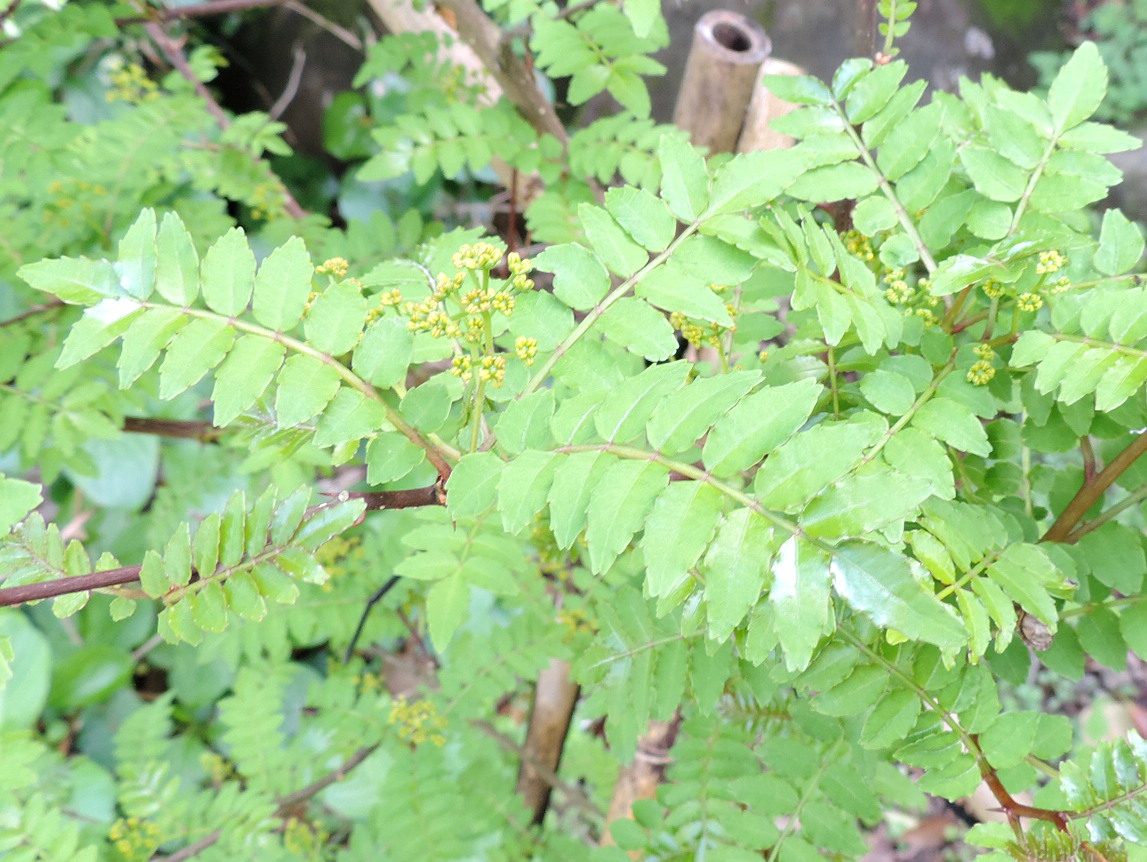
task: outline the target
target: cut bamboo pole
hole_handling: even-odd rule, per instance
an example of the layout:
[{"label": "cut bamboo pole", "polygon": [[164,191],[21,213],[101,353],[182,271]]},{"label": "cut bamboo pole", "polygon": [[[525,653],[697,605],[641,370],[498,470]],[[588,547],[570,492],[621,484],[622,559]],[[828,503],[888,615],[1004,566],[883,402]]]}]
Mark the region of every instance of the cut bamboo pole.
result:
[{"label": "cut bamboo pole", "polygon": [[797,105],[779,99],[769,91],[763,80],[765,75],[802,75],[806,72],[800,67],[786,61],[769,57],[761,64],[737,144],[736,152],[785,148],[793,147],[794,139],[790,136],[779,133],[770,128],[771,122],[795,109]]},{"label": "cut bamboo pole", "polygon": [[690,133],[695,144],[709,148],[710,152],[732,152],[736,144],[760,66],[770,52],[770,41],[762,28],[744,15],[726,10],[713,10],[703,15],[694,27],[694,35],[674,113],[674,124]]}]

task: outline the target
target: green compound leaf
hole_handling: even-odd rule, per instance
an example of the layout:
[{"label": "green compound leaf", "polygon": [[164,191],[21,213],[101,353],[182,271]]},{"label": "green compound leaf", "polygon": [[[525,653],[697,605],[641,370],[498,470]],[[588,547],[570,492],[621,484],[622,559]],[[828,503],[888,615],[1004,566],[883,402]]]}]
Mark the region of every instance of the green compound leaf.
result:
[{"label": "green compound leaf", "polygon": [[454,467],[446,485],[448,511],[455,519],[481,515],[494,505],[503,467],[503,461],[492,452],[473,452],[465,455]]},{"label": "green compound leaf", "polygon": [[265,390],[282,365],[286,350],[280,343],[256,336],[245,336],[240,338],[218,370],[212,396],[214,411],[213,422],[218,427],[226,426],[255,403]]},{"label": "green compound leaf", "polygon": [[128,295],[144,301],[150,296],[155,286],[157,257],[156,236],[156,219],[154,210],[148,208],[143,211],[121,240],[118,246],[117,260],[114,266],[119,276],[121,286]]},{"label": "green compound leaf", "polygon": [[584,311],[592,308],[608,294],[610,286],[609,274],[601,261],[589,250],[575,243],[568,243],[549,247],[534,259],[535,265],[539,270],[555,273],[554,284],[554,294],[571,308]]},{"label": "green compound leaf", "polygon": [[596,327],[605,337],[633,353],[655,362],[666,360],[675,353],[678,346],[674,331],[665,317],[650,306],[645,300],[635,297],[623,297],[616,302],[600,317]]},{"label": "green compound leaf", "polygon": [[647,250],[655,252],[662,250],[674,239],[677,223],[664,202],[644,189],[627,186],[620,188],[613,188],[606,192],[605,201],[607,210],[624,230]]},{"label": "green compound leaf", "polygon": [[860,541],[848,541],[834,551],[831,567],[835,589],[853,608],[867,616],[879,626],[897,631],[909,638],[934,644],[946,652],[953,652],[964,646],[967,640],[967,632],[953,611],[938,600],[917,581],[904,557],[878,545]]},{"label": "green compound leaf", "polygon": [[226,316],[236,316],[244,311],[251,299],[255,275],[255,260],[242,229],[237,227],[231,229],[211,246],[204,258],[201,267],[201,288],[204,301],[213,311]]},{"label": "green compound leaf", "polygon": [[697,219],[707,208],[709,201],[709,178],[704,159],[691,144],[679,137],[671,135],[663,135],[658,146],[658,153],[662,171],[661,194],[675,216],[683,221],[691,222]]},{"label": "green compound leaf", "polygon": [[668,596],[678,589],[709,544],[721,513],[723,498],[714,488],[702,482],[683,481],[671,483],[658,497],[645,524],[641,544],[646,567],[646,586],[648,593],[656,597]]},{"label": "green compound leaf", "polygon": [[303,241],[297,237],[293,237],[284,244],[270,253],[260,266],[254,281],[253,312],[257,321],[268,328],[278,331],[289,331],[301,320],[312,289],[313,266]]},{"label": "green compound leaf", "polygon": [[705,556],[702,570],[705,576],[705,593],[709,638],[724,642],[758,602],[772,559],[785,536],[749,508],[736,509],[724,517]]},{"label": "green compound leaf", "polygon": [[834,620],[831,602],[831,578],[828,553],[813,544],[793,536],[786,539],[777,551],[772,568],[773,584],[769,594],[771,603],[776,609],[774,623],[779,642],[784,651],[785,665],[791,671],[803,671],[811,660],[813,652],[822,637],[832,631]]},{"label": "green compound leaf", "polygon": [[1111,209],[1104,212],[1099,244],[1094,257],[1095,266],[1101,272],[1108,275],[1115,275],[1125,273],[1136,266],[1142,257],[1144,250],[1144,238],[1136,224],[1127,219],[1119,209]]},{"label": "green compound leaf", "polygon": [[1107,69],[1095,44],[1089,41],[1082,44],[1057,74],[1051,85],[1048,95],[1048,104],[1058,133],[1075,127],[1092,115],[1102,102],[1106,94],[1108,79]]},{"label": "green compound leaf", "polygon": [[765,387],[740,401],[715,423],[705,442],[702,452],[703,462],[709,471],[718,476],[727,476],[748,468],[757,463],[767,454],[783,443],[807,421],[822,391],[821,387],[815,380],[806,379],[797,382],[773,387]]},{"label": "green compound leaf", "polygon": [[317,296],[307,314],[304,323],[304,332],[308,341],[314,348],[334,356],[338,356],[353,349],[358,343],[366,317],[367,301],[357,286],[350,282],[340,282],[329,287]]},{"label": "green compound leaf", "polygon": [[42,502],[42,489],[40,485],[0,475],[0,535],[6,534]]},{"label": "green compound leaf", "polygon": [[193,304],[199,293],[199,259],[192,239],[182,221],[173,213],[167,212],[160,223],[156,243],[157,257],[155,279],[155,288],[163,298],[175,305],[187,307]]},{"label": "green compound leaf", "polygon": [[[604,471],[594,487],[593,495],[594,505],[587,510],[586,540],[589,547],[590,570],[597,574],[604,574],[625,549],[636,532],[641,529],[657,497],[668,483],[668,472],[662,467],[649,461],[635,460],[619,460]],[[557,475],[551,490],[551,512],[555,492],[558,488]]]},{"label": "green compound leaf", "polygon": [[649,256],[647,250],[637,243],[605,210],[583,202],[578,209],[578,215],[587,240],[600,260],[610,271],[623,278],[629,277],[648,262]]},{"label": "green compound leaf", "polygon": [[334,368],[308,355],[296,354],[287,359],[278,375],[275,408],[278,424],[283,427],[298,425],[312,418],[327,406],[335,396],[340,386],[340,376]]}]

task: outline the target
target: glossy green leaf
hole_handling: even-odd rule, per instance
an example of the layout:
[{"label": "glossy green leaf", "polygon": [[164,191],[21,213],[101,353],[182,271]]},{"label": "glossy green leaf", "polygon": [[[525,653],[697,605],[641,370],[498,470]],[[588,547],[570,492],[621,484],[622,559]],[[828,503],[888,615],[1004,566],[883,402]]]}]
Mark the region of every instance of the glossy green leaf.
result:
[{"label": "glossy green leaf", "polygon": [[756,513],[745,507],[726,514],[718,527],[717,533],[704,558],[705,596],[710,639],[724,642],[758,602],[768,573],[771,560],[785,537]]},{"label": "glossy green leaf", "polygon": [[755,371],[733,371],[726,374],[696,380],[664,398],[655,407],[647,425],[647,437],[652,446],[667,455],[674,455],[689,448],[727,411],[741,400],[761,379],[760,373]]},{"label": "glossy green leaf", "polygon": [[39,485],[19,479],[0,475],[0,535],[6,534],[42,502],[42,489]]},{"label": "glossy green leaf", "polygon": [[575,452],[566,457],[556,470],[548,497],[550,505],[550,526],[559,547],[569,548],[586,527],[586,513],[590,498],[598,482],[615,459],[598,451]]},{"label": "glossy green leaf", "polygon": [[119,276],[120,284],[126,294],[141,300],[149,298],[155,287],[157,258],[156,235],[156,218],[154,210],[145,208],[120,241],[118,247],[115,268]]},{"label": "glossy green leaf", "polygon": [[367,481],[373,485],[380,485],[401,479],[426,460],[426,452],[402,435],[397,433],[384,433],[372,439],[368,445],[366,454],[367,472]]},{"label": "glossy green leaf", "polygon": [[330,446],[350,441],[357,442],[370,436],[381,428],[386,418],[385,408],[378,400],[367,397],[360,392],[342,386],[322,413],[317,424],[314,440],[317,446]]},{"label": "glossy green leaf", "polygon": [[943,650],[951,652],[965,646],[967,633],[952,609],[939,601],[916,580],[903,557],[879,545],[860,541],[848,541],[834,551],[831,567],[836,590],[853,608],[868,617],[879,626],[897,631],[909,638],[937,645]]},{"label": "glossy green leaf", "polygon": [[559,459],[555,453],[532,450],[522,452],[505,466],[498,481],[497,494],[498,507],[503,527],[507,533],[516,534],[532,522],[535,516],[545,507]]},{"label": "glossy green leaf", "polygon": [[807,667],[821,638],[832,630],[834,618],[831,602],[831,576],[829,568],[830,557],[823,549],[792,535],[786,539],[777,552],[772,566],[773,582],[769,597],[776,610],[775,624],[786,667],[791,671],[801,671]]},{"label": "glossy green leaf", "polygon": [[1136,266],[1142,257],[1144,250],[1144,239],[1140,229],[1117,209],[1109,209],[1104,213],[1100,235],[1100,242],[1094,258],[1096,268],[1101,272],[1108,275],[1123,274]]},{"label": "glossy green leaf", "polygon": [[64,257],[23,265],[18,272],[19,277],[36,289],[52,294],[64,302],[73,304],[94,305],[102,299],[125,297],[126,293],[120,285],[118,276],[112,264],[104,260]]},{"label": "glossy green leaf", "polygon": [[859,423],[823,423],[793,438],[770,455],[756,475],[753,488],[765,507],[791,511],[801,507],[826,486],[845,475],[861,458],[866,448],[874,443],[879,431],[879,426]]},{"label": "glossy green leaf", "polygon": [[480,515],[494,505],[503,467],[501,459],[491,452],[473,452],[465,455],[454,467],[446,485],[448,510],[455,519]]},{"label": "glossy green leaf", "polygon": [[646,249],[655,252],[662,250],[674,239],[677,223],[664,202],[647,191],[630,186],[609,189],[605,196],[606,209],[626,233]]},{"label": "glossy green leaf", "polygon": [[956,401],[942,397],[936,397],[927,402],[916,412],[911,421],[911,426],[932,435],[959,450],[973,454],[986,456],[992,451],[986,433],[977,417]]},{"label": "glossy green leaf", "polygon": [[164,359],[160,367],[160,398],[171,399],[196,383],[210,370],[219,365],[230,350],[235,339],[235,332],[222,320],[200,318],[194,320],[178,331],[169,345]]},{"label": "glossy green leaf", "polygon": [[438,580],[427,593],[426,603],[427,623],[434,648],[439,651],[445,650],[456,632],[465,620],[470,606],[470,587],[460,574]]}]

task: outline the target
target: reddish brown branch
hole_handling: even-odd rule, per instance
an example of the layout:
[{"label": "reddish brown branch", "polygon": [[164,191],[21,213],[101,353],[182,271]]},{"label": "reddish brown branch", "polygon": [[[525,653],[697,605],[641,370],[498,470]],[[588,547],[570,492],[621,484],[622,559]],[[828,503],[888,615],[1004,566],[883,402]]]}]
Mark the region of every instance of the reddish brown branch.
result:
[{"label": "reddish brown branch", "polygon": [[132,583],[139,579],[140,566],[129,566],[114,569],[11,587],[0,588],[0,607],[18,605],[26,602]]},{"label": "reddish brown branch", "polygon": [[1034,807],[1021,803],[1014,799],[1003,785],[994,769],[989,766],[981,759],[981,773],[985,782],[1003,809],[1009,820],[1014,822],[1020,818],[1041,820],[1052,823],[1061,831],[1068,832],[1068,815],[1062,811]]},{"label": "reddish brown branch", "polygon": [[175,420],[146,417],[129,417],[124,417],[123,430],[130,433],[147,434],[165,437],[185,439],[194,439],[204,443],[216,441],[222,435],[222,430],[213,427],[210,422],[189,420]]},{"label": "reddish brown branch", "polygon": [[277,816],[287,816],[293,808],[310,799],[329,786],[341,780],[351,771],[363,762],[378,747],[377,743],[359,749],[341,765],[331,772],[299,790],[279,798]]},{"label": "reddish brown branch", "polygon": [[218,841],[222,834],[222,830],[216,829],[200,840],[168,856],[152,856],[152,862],[182,862],[193,857]]},{"label": "reddish brown branch", "polygon": [[1047,542],[1066,542],[1072,531],[1083,518],[1088,510],[1100,499],[1105,492],[1147,449],[1147,431],[1140,434],[1101,471],[1095,476],[1093,481],[1085,481],[1082,486],[1041,540]]},{"label": "reddish brown branch", "polygon": [[[138,581],[141,566],[135,565],[81,575],[53,579],[30,584],[0,588],[0,607],[18,605],[27,602],[57,597],[63,595],[124,585]],[[367,510],[395,509],[444,504],[444,498],[440,488],[435,485],[417,489],[350,494],[347,498],[360,498],[365,500]],[[333,505],[337,500],[312,508],[308,515],[318,508]]]}]

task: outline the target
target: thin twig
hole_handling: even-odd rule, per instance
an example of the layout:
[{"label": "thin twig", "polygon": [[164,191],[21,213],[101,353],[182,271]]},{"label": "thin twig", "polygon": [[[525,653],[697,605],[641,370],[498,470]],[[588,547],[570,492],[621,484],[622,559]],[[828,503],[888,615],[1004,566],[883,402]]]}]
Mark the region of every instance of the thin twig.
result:
[{"label": "thin twig", "polygon": [[184,862],[216,843],[222,837],[222,830],[216,829],[200,840],[168,856],[152,856],[152,862]]},{"label": "thin twig", "polygon": [[116,25],[122,26],[153,21],[168,21],[180,19],[189,19],[219,15],[256,8],[283,5],[286,0],[212,0],[206,2],[184,6],[150,10],[155,14],[121,17],[116,19]]},{"label": "thin twig", "polygon": [[332,21],[297,0],[286,0],[284,6],[299,15],[311,21],[356,51],[361,53],[364,49],[364,43],[354,33]]},{"label": "thin twig", "polygon": [[360,748],[342,764],[334,770],[299,790],[279,798],[276,815],[280,817],[287,815],[290,809],[310,799],[329,786],[342,780],[346,775],[371,755],[378,747],[378,743]]},{"label": "thin twig", "polygon": [[61,308],[65,307],[65,303],[61,300],[55,299],[48,302],[32,307],[21,313],[11,318],[0,321],[0,327],[8,326],[22,321],[36,315]]},{"label": "thin twig", "polygon": [[301,46],[296,44],[292,52],[292,62],[287,81],[279,97],[270,108],[269,115],[272,119],[278,120],[287,109],[297,94],[307,59],[305,50]]}]

